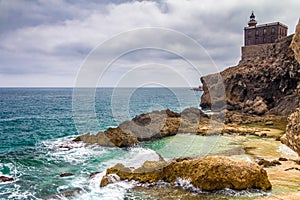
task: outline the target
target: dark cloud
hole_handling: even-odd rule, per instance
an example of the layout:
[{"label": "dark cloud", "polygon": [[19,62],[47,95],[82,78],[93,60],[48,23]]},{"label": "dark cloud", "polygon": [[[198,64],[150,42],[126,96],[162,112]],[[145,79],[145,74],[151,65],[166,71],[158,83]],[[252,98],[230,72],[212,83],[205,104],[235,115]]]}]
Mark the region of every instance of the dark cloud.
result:
[{"label": "dark cloud", "polygon": [[[48,77],[50,81],[44,84],[50,84],[54,82],[68,86],[72,86],[76,77],[75,75],[90,51],[106,40],[125,31],[143,27],[160,27],[174,30],[184,34],[197,42],[204,50],[199,53],[198,49],[183,39],[174,40],[173,36],[165,35],[160,32],[156,32],[146,35],[137,34],[111,43],[108,50],[99,55],[97,59],[108,57],[117,53],[124,47],[146,46],[152,43],[161,44],[163,50],[141,50],[131,52],[125,56],[119,58],[111,72],[107,80],[116,80],[134,66],[152,63],[159,63],[169,66],[173,66],[183,73],[192,71],[181,57],[165,50],[176,49],[193,62],[205,61],[209,55],[220,70],[236,64],[240,57],[240,48],[243,44],[243,29],[246,25],[252,10],[254,10],[259,23],[266,23],[274,21],[281,21],[289,26],[289,33],[293,33],[299,17],[300,4],[298,0],[282,1],[277,0],[253,1],[247,0],[242,2],[238,0],[217,1],[207,0],[202,1],[194,0],[167,0],[151,1],[141,0],[137,1],[131,0],[105,0],[101,1],[95,0],[88,1],[80,0],[55,0],[51,1],[37,0],[20,1],[16,0],[0,0],[0,68],[0,86],[31,84],[27,79],[31,77],[33,85]],[[155,75],[160,67],[145,68],[138,73],[144,70],[150,75]],[[203,67],[202,74],[211,73],[213,69],[207,69]],[[193,83],[198,84],[200,78],[194,78]]]}]

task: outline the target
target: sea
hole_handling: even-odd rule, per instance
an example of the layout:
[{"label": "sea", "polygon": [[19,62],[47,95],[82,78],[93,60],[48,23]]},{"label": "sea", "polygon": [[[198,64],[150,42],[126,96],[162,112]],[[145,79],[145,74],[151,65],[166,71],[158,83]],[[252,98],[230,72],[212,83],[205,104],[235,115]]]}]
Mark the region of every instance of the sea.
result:
[{"label": "sea", "polygon": [[[142,192],[133,189],[137,183],[123,181],[100,188],[100,181],[106,169],[118,163],[131,167],[137,167],[147,160],[157,160],[161,157],[167,160],[184,156],[202,156],[219,152],[225,149],[230,140],[223,139],[218,136],[204,137],[186,134],[143,143],[131,148],[104,147],[96,145],[88,145],[81,143],[74,143],[70,141],[77,136],[88,132],[93,134],[111,127],[115,127],[121,122],[132,118],[137,115],[155,110],[168,109],[179,112],[188,107],[199,107],[202,92],[189,90],[191,88],[97,88],[81,89],[81,94],[73,88],[0,88],[0,176],[7,176],[15,178],[13,182],[0,182],[0,199],[107,199],[157,199],[154,194],[158,190]],[[81,191],[78,194],[58,197],[53,195],[75,191]],[[179,193],[173,199],[182,199],[183,194]],[[61,177],[62,173],[71,173],[71,176]],[[197,199],[198,190],[194,196],[188,199]],[[225,198],[220,196],[213,195],[213,199]],[[100,172],[94,176],[90,177],[93,172]],[[200,199],[209,199],[205,196]]]}]

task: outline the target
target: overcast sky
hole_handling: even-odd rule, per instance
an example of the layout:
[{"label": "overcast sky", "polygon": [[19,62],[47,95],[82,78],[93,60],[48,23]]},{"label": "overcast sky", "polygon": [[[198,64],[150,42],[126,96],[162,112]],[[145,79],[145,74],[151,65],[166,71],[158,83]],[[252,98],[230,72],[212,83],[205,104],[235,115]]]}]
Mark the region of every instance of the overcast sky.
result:
[{"label": "overcast sky", "polygon": [[[299,18],[300,5],[299,0],[247,0],[243,1],[237,0],[163,0],[155,1],[111,0],[94,1],[74,0],[0,0],[0,87],[18,86],[27,87],[33,86],[48,87],[55,87],[60,86],[73,87],[76,83],[84,68],[91,64],[94,67],[87,72],[94,73],[98,86],[138,86],[152,84],[158,86],[186,86],[186,84],[195,86],[200,84],[199,76],[218,71],[237,64],[240,58],[240,48],[243,44],[243,29],[246,25],[252,10],[254,10],[258,23],[265,23],[279,21],[289,26],[289,34],[293,33]],[[199,47],[193,46],[195,41]]]}]

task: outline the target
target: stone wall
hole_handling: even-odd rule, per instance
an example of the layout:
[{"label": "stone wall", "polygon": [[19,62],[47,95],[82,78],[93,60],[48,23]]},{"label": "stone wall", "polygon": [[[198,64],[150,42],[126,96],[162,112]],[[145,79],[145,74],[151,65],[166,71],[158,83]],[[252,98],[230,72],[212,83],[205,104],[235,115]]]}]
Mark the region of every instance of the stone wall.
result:
[{"label": "stone wall", "polygon": [[242,52],[242,60],[240,61],[252,60],[257,57],[262,58],[263,58],[267,57],[275,46],[272,42],[271,44],[266,44],[254,45],[244,46],[241,48]]},{"label": "stone wall", "polygon": [[274,43],[264,44],[254,45],[244,46],[241,48],[242,54],[241,59],[239,63],[239,65],[247,65],[247,63],[252,62],[255,60],[260,59],[265,59],[279,52],[282,48],[286,48],[289,44],[292,39],[293,35],[289,35],[291,36],[288,36],[278,40]]}]

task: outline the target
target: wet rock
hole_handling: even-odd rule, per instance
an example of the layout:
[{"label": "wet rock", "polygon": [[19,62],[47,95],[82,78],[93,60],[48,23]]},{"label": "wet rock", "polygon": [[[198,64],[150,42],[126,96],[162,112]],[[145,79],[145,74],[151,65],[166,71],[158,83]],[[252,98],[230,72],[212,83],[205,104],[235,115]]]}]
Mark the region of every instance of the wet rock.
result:
[{"label": "wet rock", "polygon": [[93,179],[96,175],[102,173],[100,172],[92,172],[89,177],[91,179]]},{"label": "wet rock", "polygon": [[89,133],[79,136],[72,141],[82,141],[86,143],[93,144],[98,144],[102,146],[117,147],[126,147],[133,146],[138,143],[138,141],[136,137],[130,133],[125,132],[118,127],[116,128],[110,128],[108,129],[104,132],[99,132],[95,135]]},{"label": "wet rock", "polygon": [[68,172],[60,174],[60,177],[64,177],[73,176],[73,174]]},{"label": "wet rock", "polygon": [[288,159],[283,157],[281,157],[277,160],[282,161],[288,161]]},{"label": "wet rock", "polygon": [[125,179],[138,181],[142,183],[153,183],[161,180],[173,184],[180,178],[185,180],[189,180],[192,185],[203,190],[208,190],[208,191],[226,188],[241,190],[249,188],[260,188],[264,190],[271,189],[271,184],[269,181],[265,170],[255,163],[244,161],[233,161],[225,157],[213,156],[209,156],[204,158],[174,160],[168,163],[156,161],[146,161],[141,167],[136,169],[128,168],[121,164],[119,164],[107,170],[107,174],[117,174],[121,180],[125,180]]},{"label": "wet rock", "polygon": [[277,165],[281,165],[281,163],[277,160],[270,161],[263,159],[262,159],[257,162],[258,164],[259,165],[265,167],[273,167]]},{"label": "wet rock", "polygon": [[297,109],[297,110],[288,117],[288,123],[286,129],[286,134],[282,137],[281,138],[281,142],[289,147],[294,151],[300,156],[300,108]]},{"label": "wet rock", "polygon": [[4,176],[0,176],[0,180],[3,182],[11,182],[15,180],[11,177]]},{"label": "wet rock", "polygon": [[103,176],[103,177],[100,183],[100,187],[103,187],[108,185],[109,184],[114,183],[120,181],[120,177],[116,174],[110,174]]},{"label": "wet rock", "polygon": [[297,170],[300,171],[300,169],[296,167],[290,167],[292,168],[288,168],[283,171]]}]

